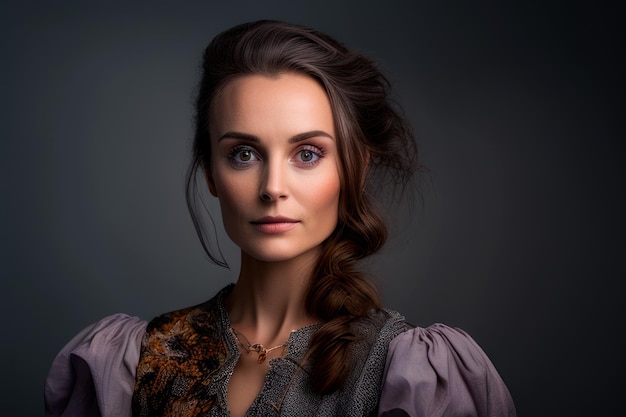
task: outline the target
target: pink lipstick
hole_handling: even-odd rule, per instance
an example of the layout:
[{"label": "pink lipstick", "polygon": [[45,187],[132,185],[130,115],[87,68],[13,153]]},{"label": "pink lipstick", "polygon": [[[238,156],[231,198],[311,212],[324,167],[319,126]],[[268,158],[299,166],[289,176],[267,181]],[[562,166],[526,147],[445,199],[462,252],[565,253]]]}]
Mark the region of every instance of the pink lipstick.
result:
[{"label": "pink lipstick", "polygon": [[300,222],[297,220],[281,216],[267,216],[251,222],[258,230],[265,233],[272,234],[282,233],[290,230],[294,228]]}]

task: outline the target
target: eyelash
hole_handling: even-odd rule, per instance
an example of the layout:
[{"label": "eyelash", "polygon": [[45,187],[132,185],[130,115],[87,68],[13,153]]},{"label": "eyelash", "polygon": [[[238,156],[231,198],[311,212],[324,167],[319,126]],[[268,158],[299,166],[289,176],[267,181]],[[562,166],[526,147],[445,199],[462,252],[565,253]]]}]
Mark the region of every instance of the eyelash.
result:
[{"label": "eyelash", "polygon": [[317,159],[310,161],[300,161],[305,165],[309,167],[315,165],[325,156],[325,152],[323,148],[316,146],[309,145],[305,145],[298,149],[297,154],[300,155],[306,151],[310,152],[316,155]]},{"label": "eyelash", "polygon": [[[261,161],[257,151],[253,147],[244,145],[239,145],[232,148],[229,152],[227,156],[228,159],[233,166],[240,169],[248,167],[253,161],[241,161],[237,159],[241,152],[246,151],[250,152],[251,156]],[[314,167],[325,155],[325,150],[319,146],[307,145],[303,145],[296,151],[296,155],[300,155],[304,152],[310,152],[317,157],[315,160],[309,161],[300,161],[298,162],[306,167]]]},{"label": "eyelash", "polygon": [[248,146],[239,145],[232,148],[228,153],[227,157],[231,164],[237,168],[243,168],[249,165],[251,163],[248,161],[240,161],[236,160],[237,157],[241,152],[246,151],[250,152],[253,157],[257,159],[260,159],[254,149]]}]

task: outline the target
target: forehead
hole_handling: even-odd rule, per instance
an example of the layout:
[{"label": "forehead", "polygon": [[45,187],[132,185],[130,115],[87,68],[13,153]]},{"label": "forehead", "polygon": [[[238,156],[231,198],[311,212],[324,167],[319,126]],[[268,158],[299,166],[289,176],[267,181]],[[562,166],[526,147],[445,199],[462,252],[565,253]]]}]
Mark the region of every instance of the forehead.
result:
[{"label": "forehead", "polygon": [[334,124],[331,106],[326,92],[319,82],[310,76],[296,73],[281,73],[276,75],[249,75],[239,76],[228,82],[213,99],[209,112],[211,130],[250,129],[254,130],[268,128],[296,130],[316,128],[332,129]]}]

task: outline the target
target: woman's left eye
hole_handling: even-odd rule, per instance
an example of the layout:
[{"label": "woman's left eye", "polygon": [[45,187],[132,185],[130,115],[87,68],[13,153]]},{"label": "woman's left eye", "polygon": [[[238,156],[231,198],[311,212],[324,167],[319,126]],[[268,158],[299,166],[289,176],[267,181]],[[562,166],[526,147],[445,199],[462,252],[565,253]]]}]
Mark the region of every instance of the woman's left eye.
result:
[{"label": "woman's left eye", "polygon": [[310,149],[306,148],[307,149],[302,149],[297,152],[297,160],[302,163],[306,165],[311,165],[316,163],[323,155],[321,150],[314,149]]},{"label": "woman's left eye", "polygon": [[305,150],[300,152],[301,159],[306,162],[310,162],[314,160],[316,159],[314,158],[318,158],[320,157],[313,152],[309,150]]}]

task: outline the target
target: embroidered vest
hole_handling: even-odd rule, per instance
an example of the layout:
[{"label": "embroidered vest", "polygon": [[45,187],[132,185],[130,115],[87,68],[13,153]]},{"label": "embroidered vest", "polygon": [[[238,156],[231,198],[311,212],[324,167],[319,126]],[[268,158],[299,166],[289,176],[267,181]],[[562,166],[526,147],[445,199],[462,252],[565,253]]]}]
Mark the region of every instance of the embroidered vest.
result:
[{"label": "embroidered vest", "polygon": [[[199,305],[159,316],[151,321],[143,338],[132,404],[133,417],[163,416],[172,417],[228,416],[227,399],[227,386],[240,354],[230,329],[230,325],[223,301],[232,289],[232,283],[209,301]],[[308,326],[291,333],[287,344],[285,357],[270,360],[270,369],[260,392],[248,410],[247,416],[364,416],[375,415],[383,375],[388,344],[395,336],[409,328],[397,312],[379,310],[356,322],[352,329],[359,341],[353,343],[354,367],[343,389],[326,396],[317,395],[311,390],[307,364],[301,365],[311,337],[320,325]]]}]

